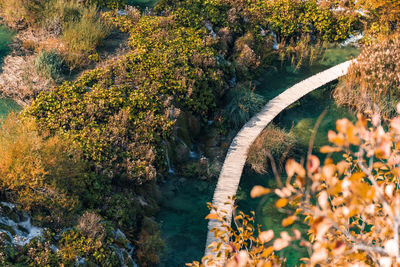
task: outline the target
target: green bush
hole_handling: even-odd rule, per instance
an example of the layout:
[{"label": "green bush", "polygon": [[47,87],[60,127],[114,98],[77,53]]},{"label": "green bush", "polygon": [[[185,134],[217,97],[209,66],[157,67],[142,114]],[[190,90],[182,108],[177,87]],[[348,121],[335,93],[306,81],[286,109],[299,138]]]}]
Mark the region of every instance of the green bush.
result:
[{"label": "green bush", "polygon": [[265,102],[262,96],[255,93],[250,89],[247,88],[242,84],[237,86],[228,93],[228,103],[225,108],[225,117],[232,128],[237,129],[241,127],[256,113],[264,106]]},{"label": "green bush", "polygon": [[100,8],[107,7],[113,9],[121,9],[131,1],[128,0],[89,0],[84,3],[89,6],[95,5]]},{"label": "green bush", "polygon": [[346,39],[356,28],[361,26],[358,24],[359,18],[356,13],[335,12],[330,9],[330,6],[323,6],[314,0],[301,1],[299,0],[274,0],[270,1],[260,2],[261,4],[256,4],[256,10],[265,16],[265,22],[274,30],[283,41],[288,41],[292,38],[298,38],[305,34],[311,33],[316,35],[323,40],[334,41]]},{"label": "green bush", "polygon": [[40,75],[49,79],[52,79],[56,81],[56,82],[60,80],[63,69],[64,62],[61,56],[57,51],[53,50],[48,51],[42,50],[43,51],[39,52],[35,59],[34,65],[36,70]]}]

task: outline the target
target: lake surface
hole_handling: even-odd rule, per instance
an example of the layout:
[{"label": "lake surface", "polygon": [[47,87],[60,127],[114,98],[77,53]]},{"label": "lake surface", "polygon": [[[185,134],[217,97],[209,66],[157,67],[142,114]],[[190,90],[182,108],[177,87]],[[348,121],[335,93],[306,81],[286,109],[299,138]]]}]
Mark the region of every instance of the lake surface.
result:
[{"label": "lake surface", "polygon": [[[168,180],[161,188],[164,198],[161,206],[161,210],[157,218],[162,226],[162,236],[165,241],[165,251],[160,266],[185,266],[185,263],[195,260],[200,260],[204,253],[207,230],[207,221],[203,219],[208,213],[205,202],[211,202],[215,187],[216,181],[210,183],[196,179],[173,178],[172,182]],[[281,113],[274,121],[276,125],[294,133],[304,146],[308,145],[310,135],[316,121],[325,108],[328,108],[328,113],[321,124],[316,140],[316,146],[324,145],[327,141],[326,135],[328,130],[334,128],[336,120],[343,117],[351,118],[352,114],[345,109],[336,106],[331,95],[333,83],[317,90],[304,97],[298,102]],[[345,61],[355,57],[359,54],[359,50],[353,47],[339,48],[329,48],[322,58],[311,67],[303,68],[296,71],[292,66],[282,66],[277,68],[266,70],[264,75],[257,81],[256,93],[260,94],[268,101],[293,85],[313,75]],[[261,225],[263,229],[273,229],[277,232],[281,230],[280,224],[283,217],[274,207],[275,198],[269,197],[262,200],[249,198],[249,194],[253,186],[259,184],[269,187],[275,187],[274,179],[270,174],[259,175],[249,171],[245,171],[242,176],[238,192],[238,209],[245,212],[256,211],[256,223]],[[304,254],[304,250],[290,249],[282,252],[284,256],[288,256],[287,266],[294,266]],[[298,224],[292,227],[303,227]]]}]

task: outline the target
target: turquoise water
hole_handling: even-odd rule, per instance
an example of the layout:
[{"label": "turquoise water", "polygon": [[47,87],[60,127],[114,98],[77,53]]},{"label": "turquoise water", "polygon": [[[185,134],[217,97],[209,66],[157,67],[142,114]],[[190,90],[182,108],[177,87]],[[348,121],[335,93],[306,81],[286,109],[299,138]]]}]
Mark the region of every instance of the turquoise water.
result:
[{"label": "turquoise water", "polygon": [[[328,130],[335,129],[336,120],[346,117],[354,121],[354,116],[351,112],[344,108],[336,105],[332,96],[332,92],[336,85],[336,81],[312,92],[295,103],[285,110],[275,118],[274,123],[278,126],[292,132],[296,138],[305,155],[316,121],[327,108],[327,114],[323,118],[314,141],[314,153],[318,154],[318,148],[328,143],[327,136]],[[274,176],[269,173],[264,175],[259,175],[247,169],[242,176],[238,192],[238,209],[248,213],[251,211],[256,211],[256,224],[261,225],[262,230],[273,229],[277,235],[282,231],[289,231],[294,228],[305,230],[305,226],[301,224],[295,224],[288,228],[281,227],[281,220],[287,216],[278,212],[274,206],[277,198],[272,195],[259,199],[252,199],[248,196],[253,186],[260,185],[271,188],[277,187]],[[272,98],[292,85],[312,75],[345,61],[355,57],[359,54],[359,50],[355,48],[349,47],[347,48],[334,48],[327,50],[325,56],[312,67],[303,69],[299,71],[293,71],[293,67],[284,67],[272,72],[267,72],[265,76],[260,79],[261,84],[255,91],[262,95],[268,100]],[[295,266],[299,264],[299,259],[307,255],[306,251],[302,248],[298,246],[293,246],[285,250],[281,251],[281,256],[287,259],[286,266]]]},{"label": "turquoise water", "polygon": [[[207,221],[203,219],[208,213],[205,203],[211,201],[216,182],[211,183],[194,179],[185,179],[173,178],[160,187],[163,195],[163,200],[161,204],[161,210],[157,218],[162,226],[162,235],[165,241],[166,248],[160,266],[185,266],[185,263],[195,260],[200,260],[204,252],[207,230]],[[298,138],[303,146],[307,147],[310,134],[319,115],[328,107],[328,114],[323,121],[316,139],[316,146],[326,143],[326,134],[329,129],[333,128],[337,119],[345,116],[352,117],[347,110],[340,108],[335,105],[331,95],[333,85],[328,85],[309,94],[280,114],[275,121],[277,125],[293,132]],[[305,68],[295,71],[293,67],[283,66],[273,69],[266,70],[265,74],[257,81],[258,85],[255,91],[268,101],[286,89],[312,75],[357,56],[360,52],[355,48],[349,47],[347,48],[334,48],[328,49],[322,59],[317,62],[311,67]],[[263,199],[250,199],[249,192],[254,185],[260,184],[270,187],[274,187],[275,183],[272,175],[258,175],[250,171],[244,171],[238,193],[238,200],[239,210],[247,212],[256,211],[256,222],[261,225],[263,229],[273,229],[278,233],[281,229],[280,224],[284,216],[278,213],[274,207],[275,198],[271,197]],[[281,253],[288,258],[286,265],[291,266],[298,264],[298,260],[306,251],[299,249],[292,249]],[[299,224],[292,226],[303,229]]]},{"label": "turquoise water", "polygon": [[[13,37],[13,33],[4,26],[0,24],[0,69],[3,60],[6,55],[10,52],[10,50],[8,46],[11,42]],[[21,106],[20,106],[14,101],[10,99],[8,99],[0,98],[0,118],[2,119],[6,117],[8,113],[12,112],[13,111],[19,111],[21,110]]]},{"label": "turquoise water", "polygon": [[166,183],[161,186],[162,198],[160,210],[157,220],[161,223],[162,236],[165,241],[165,251],[160,266],[170,267],[181,266],[185,266],[186,263],[201,259],[204,253],[207,230],[207,222],[204,218],[209,212],[206,203],[211,201],[215,186],[215,182],[203,181],[199,179],[190,179],[170,177]]},{"label": "turquoise water", "polygon": [[0,25],[0,66],[4,57],[8,54],[10,50],[8,46],[12,40],[13,34],[13,33],[4,26],[2,25]]},{"label": "turquoise water", "polygon": [[[327,136],[328,130],[335,129],[336,120],[340,119],[345,117],[354,120],[353,114],[344,108],[338,107],[335,104],[331,94],[335,84],[330,84],[313,92],[301,99],[299,104],[291,107],[280,114],[280,116],[275,120],[275,124],[280,127],[293,132],[302,147],[303,152],[301,156],[305,156],[306,152],[314,126],[321,113],[327,108],[328,112],[320,124],[314,144],[315,154],[322,156],[317,152],[319,147],[328,143]],[[238,209],[248,213],[253,210],[256,212],[256,224],[262,225],[262,230],[266,230],[273,229],[278,236],[280,231],[289,231],[294,228],[305,230],[305,226],[301,224],[296,224],[288,228],[281,227],[281,222],[287,215],[279,213],[274,206],[278,198],[272,194],[262,199],[253,199],[249,198],[249,193],[254,185],[262,185],[269,188],[275,188],[276,184],[274,176],[270,173],[264,175],[260,175],[248,170],[243,173],[239,187],[238,194]],[[291,247],[281,252],[281,256],[287,259],[286,266],[295,266],[299,264],[298,259],[307,256],[306,251],[300,247]]]},{"label": "turquoise water", "polygon": [[278,63],[277,65],[266,70],[265,74],[261,76],[259,80],[255,82],[257,83],[256,92],[261,95],[267,100],[269,100],[293,85],[315,74],[341,63],[358,56],[359,52],[358,48],[350,47],[343,48],[337,47],[333,47],[326,50],[321,59],[313,64],[311,67],[304,67],[297,70],[292,66],[283,66]]},{"label": "turquoise water", "polygon": [[157,2],[159,1],[157,0],[128,0],[128,4],[134,6],[139,6],[143,8],[150,7],[154,7]]}]

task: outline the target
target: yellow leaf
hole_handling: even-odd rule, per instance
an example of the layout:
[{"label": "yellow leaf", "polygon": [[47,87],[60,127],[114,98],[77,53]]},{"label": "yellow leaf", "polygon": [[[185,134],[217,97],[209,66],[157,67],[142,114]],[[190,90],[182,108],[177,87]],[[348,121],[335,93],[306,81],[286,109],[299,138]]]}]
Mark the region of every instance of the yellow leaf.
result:
[{"label": "yellow leaf", "polygon": [[278,200],[275,204],[277,208],[281,208],[285,207],[288,203],[288,200],[284,198],[282,198]]},{"label": "yellow leaf", "polygon": [[271,192],[271,190],[267,188],[265,188],[262,186],[254,186],[252,190],[251,191],[250,196],[253,198],[255,198],[263,196]]}]

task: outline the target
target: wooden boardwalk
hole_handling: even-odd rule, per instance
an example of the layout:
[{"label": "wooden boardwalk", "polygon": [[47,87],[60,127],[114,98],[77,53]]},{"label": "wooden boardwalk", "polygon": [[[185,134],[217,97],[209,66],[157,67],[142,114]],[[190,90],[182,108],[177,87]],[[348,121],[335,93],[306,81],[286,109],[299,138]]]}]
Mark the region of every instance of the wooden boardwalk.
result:
[{"label": "wooden boardwalk", "polygon": [[[267,103],[261,111],[253,117],[244,125],[232,142],[225,159],[213,197],[213,205],[218,207],[221,210],[225,210],[228,212],[229,224],[231,223],[233,206],[229,204],[225,204],[229,196],[236,195],[237,190],[245,163],[247,158],[248,149],[261,132],[279,113],[298,100],[312,91],[328,83],[333,81],[346,74],[350,64],[355,60],[351,60],[335,66],[329,69],[308,78],[288,89]],[[212,242],[216,241],[213,233],[209,231],[213,228],[220,226],[220,222],[214,220],[210,220],[208,226],[208,231],[205,255],[212,254],[208,247]]]}]

